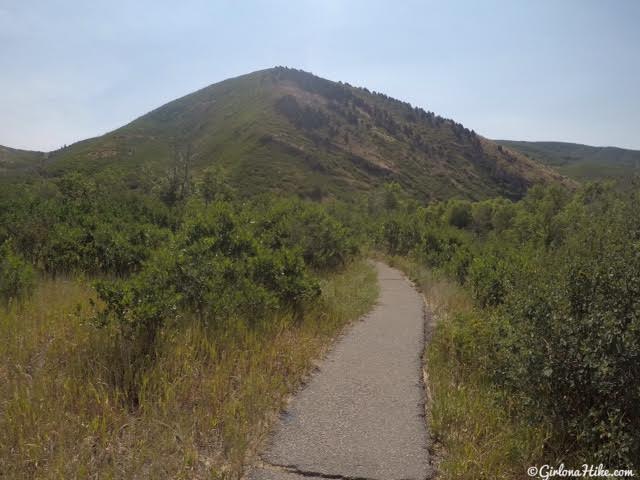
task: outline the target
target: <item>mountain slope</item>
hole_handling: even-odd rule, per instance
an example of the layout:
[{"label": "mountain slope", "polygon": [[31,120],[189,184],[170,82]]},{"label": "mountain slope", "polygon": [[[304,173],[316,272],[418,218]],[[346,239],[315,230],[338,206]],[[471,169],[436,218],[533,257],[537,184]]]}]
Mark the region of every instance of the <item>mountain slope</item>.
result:
[{"label": "mountain slope", "polygon": [[14,174],[20,172],[28,172],[38,167],[45,158],[46,154],[42,152],[14,149],[0,145],[0,174],[9,172]]},{"label": "mountain slope", "polygon": [[169,103],[106,135],[83,141],[51,154],[43,170],[46,175],[58,175],[75,168],[94,173],[109,168],[125,171],[146,171],[160,173],[180,167],[196,176],[206,166],[215,165],[240,192],[246,194],[276,190],[314,196],[344,195],[373,188],[385,182],[396,181],[421,198],[438,199],[457,196],[475,199],[499,195],[518,198],[535,182],[567,182],[556,173],[518,153],[510,152],[454,122],[388,97],[346,84],[332,82],[298,70],[276,67],[220,82]]},{"label": "mountain slope", "polygon": [[523,154],[545,165],[553,167],[562,174],[577,180],[595,180],[611,178],[629,177],[640,173],[640,151],[624,149],[615,147],[596,147],[579,144],[560,142],[535,142],[496,140],[497,143]]}]

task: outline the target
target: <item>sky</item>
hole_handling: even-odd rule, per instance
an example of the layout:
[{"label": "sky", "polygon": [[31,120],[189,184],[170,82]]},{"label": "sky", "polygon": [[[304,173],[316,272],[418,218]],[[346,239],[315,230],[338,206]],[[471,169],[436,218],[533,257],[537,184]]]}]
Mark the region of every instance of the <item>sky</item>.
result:
[{"label": "sky", "polygon": [[206,0],[0,0],[0,144],[16,148],[50,150],[110,131],[171,100],[227,78],[278,65],[299,68],[330,79],[379,91],[455,120],[491,139],[552,140],[640,149],[640,1],[558,0],[449,0],[445,1],[317,0]]}]

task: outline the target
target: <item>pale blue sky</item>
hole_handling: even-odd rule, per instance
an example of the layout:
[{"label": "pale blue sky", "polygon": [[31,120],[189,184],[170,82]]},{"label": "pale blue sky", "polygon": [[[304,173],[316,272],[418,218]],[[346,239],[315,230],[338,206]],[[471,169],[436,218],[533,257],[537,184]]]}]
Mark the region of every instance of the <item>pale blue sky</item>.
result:
[{"label": "pale blue sky", "polygon": [[640,0],[423,1],[333,0],[245,1],[163,0],[0,0],[0,144],[19,148],[51,149],[109,131],[168,101],[225,78],[277,65],[301,68],[321,76],[380,91],[458,121],[490,138],[569,141],[640,149]]}]

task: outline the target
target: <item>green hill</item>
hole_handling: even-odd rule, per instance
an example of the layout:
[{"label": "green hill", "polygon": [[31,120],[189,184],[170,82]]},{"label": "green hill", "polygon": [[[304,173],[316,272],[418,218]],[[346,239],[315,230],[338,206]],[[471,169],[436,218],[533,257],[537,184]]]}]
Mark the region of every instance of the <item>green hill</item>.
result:
[{"label": "green hill", "polygon": [[385,182],[396,181],[419,198],[440,199],[458,196],[474,199],[500,195],[519,198],[531,184],[541,182],[565,181],[556,173],[520,154],[508,151],[455,122],[378,93],[323,79],[299,70],[277,67],[223,81],[171,102],[106,135],[80,142],[50,154],[40,167],[42,175],[52,176],[75,170],[96,173],[109,168],[126,174],[141,171],[158,174],[179,170],[197,177],[204,167],[214,165],[239,192],[246,195],[267,191],[293,192],[312,197],[338,196],[371,189]]},{"label": "green hill", "polygon": [[9,148],[0,145],[0,175],[2,174],[20,172],[30,172],[40,167],[41,164],[46,160],[47,154],[42,152],[30,151]]},{"label": "green hill", "polygon": [[624,149],[615,147],[597,147],[579,144],[560,142],[535,142],[496,140],[496,142],[508,148],[519,152],[543,164],[554,168],[562,174],[574,179],[581,181],[597,180],[609,178],[628,178],[640,173],[640,151]]}]

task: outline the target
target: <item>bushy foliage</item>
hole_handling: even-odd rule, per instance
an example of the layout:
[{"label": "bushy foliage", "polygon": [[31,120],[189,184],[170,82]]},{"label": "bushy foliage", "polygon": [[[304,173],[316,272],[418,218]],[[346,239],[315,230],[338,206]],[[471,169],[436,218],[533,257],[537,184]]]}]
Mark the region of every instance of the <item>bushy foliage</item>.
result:
[{"label": "bushy foliage", "polygon": [[[105,275],[111,279],[98,282],[98,294],[105,305],[99,323],[113,325],[122,337],[139,344],[141,353],[149,353],[159,330],[169,322],[178,322],[183,315],[192,313],[206,323],[237,315],[249,323],[263,321],[279,310],[287,309],[296,312],[318,295],[319,289],[316,272],[341,268],[357,251],[352,231],[345,227],[321,205],[294,199],[276,199],[268,195],[242,204],[227,185],[223,170],[211,168],[204,171],[195,188],[186,189],[171,202],[167,202],[152,175],[147,178],[120,177],[116,170],[96,177],[73,173],[51,181],[44,180],[15,186],[0,194],[0,240],[4,245],[2,253],[2,298],[15,297],[29,290],[33,270],[29,263],[49,274],[72,274]],[[9,246],[9,242],[18,249],[15,253]]]},{"label": "bushy foliage", "polygon": [[31,293],[34,287],[35,274],[33,268],[29,265],[18,255],[17,255],[9,242],[0,245],[0,303],[7,303],[12,300],[22,300]]},{"label": "bushy foliage", "polygon": [[299,313],[320,294],[319,285],[314,271],[341,267],[356,251],[344,227],[322,210],[320,206],[293,200],[265,201],[252,204],[242,204],[219,201],[207,204],[194,200],[187,205],[181,226],[164,246],[156,250],[144,264],[140,271],[126,279],[99,282],[98,293],[107,306],[100,317],[101,323],[115,325],[122,337],[137,343],[141,354],[149,353],[158,331],[169,323],[179,321],[181,315],[192,312],[205,324],[215,323],[233,316],[243,318],[249,325],[267,321],[276,312],[286,310]]},{"label": "bushy foliage", "polygon": [[454,200],[449,203],[445,214],[446,222],[450,225],[460,228],[465,228],[471,224],[472,220],[472,210],[470,202]]},{"label": "bushy foliage", "polygon": [[512,262],[516,262],[520,259],[511,252],[511,254],[499,250],[491,251],[488,249],[481,255],[476,255],[471,262],[469,269],[468,284],[475,302],[481,307],[490,307],[502,304],[505,296],[508,293],[511,281],[510,275],[514,267]]},{"label": "bushy foliage", "polygon": [[[496,341],[498,349],[509,353],[496,365],[494,374],[500,383],[524,396],[534,412],[539,412],[551,419],[558,436],[565,437],[579,446],[576,456],[579,461],[600,461],[608,464],[635,465],[640,455],[640,441],[637,435],[640,428],[640,223],[635,213],[640,207],[637,194],[623,199],[613,192],[601,192],[594,197],[592,193],[577,195],[573,201],[548,219],[549,228],[543,230],[543,242],[555,225],[564,224],[560,236],[565,239],[555,249],[539,250],[528,268],[512,274],[521,276],[517,284],[506,296],[497,311],[497,319],[504,327],[505,335]],[[546,207],[538,215],[548,214]]]},{"label": "bushy foliage", "polygon": [[358,242],[370,242],[387,253],[413,257],[418,263],[446,274],[471,291],[477,311],[454,321],[462,334],[451,337],[461,361],[477,363],[495,388],[509,396],[522,414],[533,423],[542,421],[555,427],[547,446],[549,458],[635,466],[640,455],[640,221],[640,194],[618,191],[606,185],[591,185],[572,194],[556,187],[535,187],[517,204],[501,198],[473,203],[457,200],[421,206],[393,183],[354,204],[323,204],[267,196],[240,202],[226,185],[222,171],[205,171],[199,184],[169,202],[145,179],[91,178],[78,174],[9,187],[0,192],[0,302],[23,298],[33,289],[35,269],[54,275],[78,273],[107,277],[96,285],[104,306],[98,323],[109,326],[120,341],[129,343],[143,363],[152,358],[157,335],[168,325],[179,324],[183,318],[196,318],[206,327],[237,316],[248,330],[284,312],[297,316],[319,295],[318,273],[339,268],[358,252]]},{"label": "bushy foliage", "polygon": [[497,389],[520,401],[521,410],[532,422],[543,421],[554,426],[554,435],[548,442],[549,458],[571,461],[636,466],[640,453],[640,334],[640,216],[640,197],[637,192],[619,192],[605,185],[591,185],[573,194],[554,187],[534,187],[524,200],[515,204],[504,200],[492,200],[472,204],[456,201],[433,205],[410,214],[401,204],[388,211],[379,211],[380,246],[391,254],[411,254],[418,262],[447,273],[470,290],[483,322],[473,321],[464,328],[472,331],[458,347],[468,357],[466,361],[480,364]]},{"label": "bushy foliage", "polygon": [[380,235],[383,246],[391,254],[405,255],[411,252],[421,240],[421,233],[420,226],[416,221],[416,217],[406,215],[397,215],[386,220],[382,225]]},{"label": "bushy foliage", "polygon": [[101,184],[77,174],[71,174],[57,181],[21,186],[16,192],[9,192],[0,198],[0,222],[4,227],[0,232],[0,241],[11,240],[25,258],[46,272],[52,274],[82,272],[93,274],[102,273],[125,275],[138,269],[151,251],[165,241],[175,220],[171,218],[173,213],[156,198],[142,193],[135,193],[114,185]]},{"label": "bushy foliage", "polygon": [[347,260],[357,252],[357,247],[354,241],[354,233],[327,212],[326,208],[318,204],[289,199],[289,200],[257,202],[256,207],[251,214],[257,232],[262,243],[273,249],[286,248],[298,250],[307,265],[314,269],[331,269],[344,265]]}]

